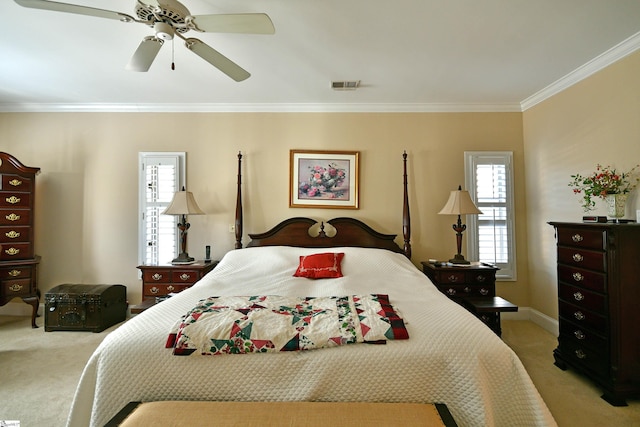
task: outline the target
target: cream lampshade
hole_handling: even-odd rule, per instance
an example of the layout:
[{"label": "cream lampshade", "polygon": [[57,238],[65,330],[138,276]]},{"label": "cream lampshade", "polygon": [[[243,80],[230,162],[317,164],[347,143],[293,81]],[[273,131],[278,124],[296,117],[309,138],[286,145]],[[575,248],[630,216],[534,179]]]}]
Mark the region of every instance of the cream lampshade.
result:
[{"label": "cream lampshade", "polygon": [[461,254],[462,242],[462,232],[466,230],[466,224],[462,224],[461,219],[461,215],[465,214],[482,214],[482,213],[473,202],[468,191],[463,191],[459,185],[458,190],[451,191],[448,201],[438,214],[447,215],[458,215],[458,219],[456,224],[453,224],[452,228],[456,231],[457,253],[449,262],[456,264],[469,264],[469,261],[465,260],[463,255]]},{"label": "cream lampshade", "polygon": [[194,261],[194,258],[189,256],[186,250],[187,244],[187,235],[190,225],[186,220],[186,215],[195,215],[206,214],[198,206],[192,193],[187,191],[183,187],[181,191],[176,192],[170,204],[162,214],[171,215],[181,215],[181,221],[177,225],[180,231],[181,248],[181,252],[178,257],[171,261],[174,264],[190,263]]}]

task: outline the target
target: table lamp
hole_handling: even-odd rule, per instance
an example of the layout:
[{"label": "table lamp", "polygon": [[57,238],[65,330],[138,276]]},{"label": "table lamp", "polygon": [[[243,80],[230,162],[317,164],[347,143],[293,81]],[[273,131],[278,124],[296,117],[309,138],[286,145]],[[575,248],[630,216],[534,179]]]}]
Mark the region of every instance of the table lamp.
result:
[{"label": "table lamp", "polygon": [[462,232],[466,230],[466,224],[462,224],[461,219],[461,215],[466,214],[482,214],[482,213],[473,202],[468,191],[463,191],[459,185],[458,190],[451,191],[448,201],[438,214],[449,215],[458,215],[457,223],[452,226],[453,230],[456,231],[457,253],[449,262],[455,264],[470,264],[461,253],[462,243]]},{"label": "table lamp", "polygon": [[194,261],[194,258],[189,256],[186,250],[187,244],[187,235],[190,225],[186,219],[186,215],[193,215],[206,214],[198,206],[192,193],[187,191],[183,187],[181,191],[176,192],[170,204],[162,214],[171,215],[181,215],[181,221],[177,225],[180,231],[181,251],[178,257],[172,260],[172,264],[179,264],[190,263]]}]

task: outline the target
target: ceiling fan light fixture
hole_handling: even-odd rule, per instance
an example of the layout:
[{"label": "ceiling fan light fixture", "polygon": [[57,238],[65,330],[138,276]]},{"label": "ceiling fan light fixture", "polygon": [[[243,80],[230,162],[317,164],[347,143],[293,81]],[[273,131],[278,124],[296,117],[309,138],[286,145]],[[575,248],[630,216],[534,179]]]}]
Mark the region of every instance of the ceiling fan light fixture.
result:
[{"label": "ceiling fan light fixture", "polygon": [[358,88],[360,84],[360,80],[354,80],[352,81],[332,81],[331,86],[332,89],[337,90],[354,90]]},{"label": "ceiling fan light fixture", "polygon": [[154,24],[154,28],[156,35],[159,39],[166,40],[164,41],[172,40],[174,36],[174,30],[172,26],[164,22],[158,22]]}]

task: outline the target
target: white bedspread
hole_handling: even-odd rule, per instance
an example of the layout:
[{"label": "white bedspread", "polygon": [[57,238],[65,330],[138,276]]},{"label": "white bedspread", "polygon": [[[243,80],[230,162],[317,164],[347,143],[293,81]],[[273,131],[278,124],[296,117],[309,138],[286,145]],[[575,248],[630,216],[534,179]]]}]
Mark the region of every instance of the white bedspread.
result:
[{"label": "white bedspread", "polygon": [[[335,248],[331,250],[345,253],[342,278],[314,280],[293,277],[300,256],[328,250],[281,247],[239,249],[228,253],[215,269],[194,286],[132,318],[106,337],[86,365],[76,392],[67,426],[102,426],[130,401],[193,400],[236,401],[355,401],[378,402],[441,402],[447,404],[458,424],[464,426],[554,426],[555,422],[518,358],[495,334],[472,315],[440,293],[418,269],[402,255],[383,250],[355,248]],[[168,332],[175,320],[192,308],[199,299],[217,295],[267,295],[322,296],[361,294],[386,293],[407,323],[410,340],[389,341],[386,345],[357,345],[298,352],[190,357],[173,356],[171,350],[164,348]]]}]

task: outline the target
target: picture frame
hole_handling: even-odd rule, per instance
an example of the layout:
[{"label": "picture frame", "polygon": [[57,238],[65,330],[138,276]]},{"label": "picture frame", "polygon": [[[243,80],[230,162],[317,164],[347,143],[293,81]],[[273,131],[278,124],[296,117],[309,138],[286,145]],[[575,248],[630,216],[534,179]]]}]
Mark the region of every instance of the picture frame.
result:
[{"label": "picture frame", "polygon": [[359,151],[353,151],[294,150],[290,150],[290,200],[289,207],[312,208],[326,208],[359,209]]}]

